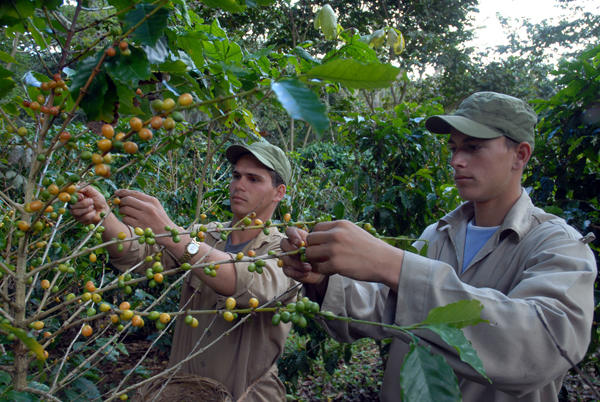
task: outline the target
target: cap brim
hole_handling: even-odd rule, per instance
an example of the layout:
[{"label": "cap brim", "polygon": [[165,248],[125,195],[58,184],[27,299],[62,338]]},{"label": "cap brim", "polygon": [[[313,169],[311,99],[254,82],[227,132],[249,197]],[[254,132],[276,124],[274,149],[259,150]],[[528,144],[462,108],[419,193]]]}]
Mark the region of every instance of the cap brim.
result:
[{"label": "cap brim", "polygon": [[245,154],[251,154],[259,160],[262,164],[271,169],[275,171],[275,169],[271,162],[270,162],[260,155],[254,152],[249,148],[242,145],[233,145],[226,149],[225,155],[228,161],[233,165],[235,165],[241,156]]},{"label": "cap brim", "polygon": [[426,129],[432,133],[437,134],[450,134],[452,128],[457,130],[466,135],[477,138],[491,139],[503,136],[503,134],[477,122],[461,116],[432,116],[427,119],[425,123]]}]

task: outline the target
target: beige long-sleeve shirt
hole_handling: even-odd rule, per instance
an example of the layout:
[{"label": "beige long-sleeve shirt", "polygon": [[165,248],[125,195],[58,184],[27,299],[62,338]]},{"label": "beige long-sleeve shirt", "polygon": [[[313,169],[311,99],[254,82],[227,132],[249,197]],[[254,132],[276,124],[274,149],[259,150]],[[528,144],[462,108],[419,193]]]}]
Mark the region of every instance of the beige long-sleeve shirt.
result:
[{"label": "beige long-sleeve shirt", "polygon": [[[461,300],[478,299],[484,306],[482,317],[490,322],[464,328],[465,335],[471,341],[481,360],[492,384],[459,359],[456,350],[448,346],[435,334],[427,330],[416,331],[424,345],[431,345],[433,353],[443,355],[455,371],[464,401],[506,402],[511,401],[545,402],[556,401],[564,376],[570,365],[560,354],[539,317],[544,320],[559,344],[573,361],[581,361],[588,347],[594,307],[593,288],[596,275],[596,261],[589,247],[580,241],[581,235],[563,220],[534,207],[524,190],[520,198],[510,211],[499,230],[492,236],[461,274],[466,226],[474,215],[473,203],[465,203],[435,224],[428,227],[421,238],[429,240],[428,258],[409,253],[405,253],[397,294],[383,285],[354,281],[338,276],[331,276],[322,308],[338,315],[398,325],[409,325],[423,321],[431,309]],[[366,336],[378,339],[394,336],[380,395],[382,401],[398,401],[400,393],[399,375],[410,340],[404,333],[372,326],[331,321],[321,323],[337,340],[348,342]]]},{"label": "beige long-sleeve shirt", "polygon": [[[277,378],[275,365],[282,352],[291,324],[282,324],[275,326],[271,325],[272,313],[257,313],[241,326],[193,359],[183,364],[182,371],[217,380],[226,386],[236,400],[241,397],[249,386],[254,385],[253,390],[244,401],[285,401],[285,388]],[[237,279],[235,295],[230,296],[236,298],[237,308],[249,308],[249,298],[257,298],[260,305],[282,294],[296,283],[284,275],[276,263],[277,259],[268,259],[262,274],[248,272],[248,262],[235,262]],[[198,328],[192,328],[184,323],[183,319],[178,319],[175,326],[170,359],[170,366],[177,364],[188,356],[192,350],[205,347],[220,335],[236,324],[236,320],[228,322],[218,315],[196,315],[199,322]],[[195,310],[224,309],[227,296],[220,295],[199,281],[197,277],[190,272],[182,285],[180,308]],[[280,252],[280,242],[284,235],[278,232],[276,228],[271,228],[269,236],[261,233],[244,247],[243,252],[246,256],[249,250],[254,250],[258,256],[267,254],[271,249]],[[127,269],[157,250],[157,246],[140,245],[134,241],[126,257],[110,260],[118,269]],[[225,242],[220,240],[220,234],[216,232],[208,232],[205,243],[220,251],[224,250]],[[177,259],[167,251],[163,251],[162,262],[166,270],[178,267]],[[279,299],[285,304],[295,299],[296,292],[289,292]],[[196,346],[206,329],[208,328],[200,344]],[[209,230],[215,228],[216,224],[207,225]],[[144,266],[137,271],[143,271],[148,267]]]}]

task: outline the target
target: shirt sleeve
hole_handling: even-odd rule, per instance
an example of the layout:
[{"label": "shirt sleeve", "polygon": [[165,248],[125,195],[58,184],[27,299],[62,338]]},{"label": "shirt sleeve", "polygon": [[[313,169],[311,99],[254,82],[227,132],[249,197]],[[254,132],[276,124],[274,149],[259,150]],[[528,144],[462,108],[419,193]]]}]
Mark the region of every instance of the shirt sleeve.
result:
[{"label": "shirt sleeve", "polygon": [[[533,246],[528,256],[522,276],[508,294],[489,288],[479,288],[460,281],[453,267],[443,262],[433,260],[405,252],[397,294],[374,284],[366,284],[332,276],[323,307],[338,314],[366,320],[406,326],[423,321],[431,309],[462,300],[479,300],[483,305],[482,318],[490,322],[462,329],[481,359],[494,388],[515,396],[520,396],[533,391],[562,376],[571,366],[561,355],[550,334],[573,361],[579,362],[588,348],[594,307],[593,286],[596,275],[596,264],[591,250],[564,228],[545,233],[542,240]],[[459,376],[489,386],[488,381],[460,359],[456,350],[443,342],[439,336],[428,330],[415,331],[425,345],[432,346],[432,353],[443,355]],[[328,321],[323,323],[339,340],[350,341],[361,336],[379,338],[391,335],[404,342],[410,342],[408,336],[400,331],[379,329],[373,326]]]}]

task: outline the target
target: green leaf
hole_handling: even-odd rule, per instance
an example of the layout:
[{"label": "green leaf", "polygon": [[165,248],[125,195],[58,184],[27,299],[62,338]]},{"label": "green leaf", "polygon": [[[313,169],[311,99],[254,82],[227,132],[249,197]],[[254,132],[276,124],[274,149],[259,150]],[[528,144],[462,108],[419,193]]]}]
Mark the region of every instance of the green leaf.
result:
[{"label": "green leaf", "polygon": [[17,328],[7,324],[0,324],[0,328],[4,330],[15,334],[15,336],[19,338],[26,346],[36,354],[39,359],[45,359],[44,351],[43,347],[39,344],[35,338],[30,338],[27,333],[23,329]]},{"label": "green leaf", "polygon": [[345,210],[344,204],[340,201],[338,201],[334,207],[334,215],[337,220],[340,220],[344,218],[344,214]]},{"label": "green leaf", "polygon": [[307,87],[296,79],[287,79],[270,84],[271,88],[276,95],[278,100],[291,117],[295,119],[304,120],[312,126],[319,139],[329,126],[329,120],[324,106],[316,95]]},{"label": "green leaf", "polygon": [[41,0],[42,6],[45,7],[49,10],[58,10],[59,7],[62,6],[63,2],[63,0]]},{"label": "green leaf", "polygon": [[[109,4],[114,7],[115,7],[116,11],[118,12],[125,8],[129,6],[134,2],[130,0],[107,0],[108,4]],[[125,15],[123,14],[119,14],[119,19],[123,19]]]},{"label": "green leaf", "polygon": [[145,45],[142,45],[142,47],[146,53],[148,60],[151,64],[159,64],[165,62],[169,54],[168,43],[166,36],[162,36],[156,43],[153,47]]},{"label": "green leaf", "polygon": [[321,29],[324,35],[326,40],[331,40],[336,39],[338,34],[337,30],[338,26],[337,21],[337,16],[334,11],[328,3],[320,9],[315,18],[314,23],[314,29]]},{"label": "green leaf", "polygon": [[[83,98],[80,105],[88,117],[88,119],[93,119],[100,114],[104,104],[104,96],[108,89],[108,84],[106,80],[106,73],[102,69],[99,74],[95,77]],[[73,77],[70,90],[72,99],[76,100],[80,94],[80,89],[82,89],[91,75],[93,70],[97,65],[101,55],[99,52],[95,57],[90,57],[86,59],[77,66],[76,73]]]},{"label": "green leaf", "polygon": [[214,8],[220,8],[226,11],[233,13],[243,12],[246,8],[244,4],[240,4],[234,0],[200,0],[209,7]]},{"label": "green leaf", "polygon": [[389,87],[400,73],[400,69],[389,64],[375,63],[363,64],[351,59],[338,59],[315,67],[305,74],[306,77],[321,79],[339,83],[355,89],[373,89]]},{"label": "green leaf", "polygon": [[16,63],[18,64],[16,60],[6,52],[0,50],[0,60],[1,60],[7,63]]},{"label": "green leaf", "polygon": [[303,48],[299,46],[296,46],[293,50],[294,53],[303,59],[308,61],[314,64],[320,64],[322,63],[318,60],[314,58]]},{"label": "green leaf", "polygon": [[410,343],[411,350],[405,357],[400,376],[400,381],[402,397],[402,401],[437,402],[450,402],[461,401],[461,396],[456,376],[450,366],[441,355],[431,355],[430,349]]},{"label": "green leaf", "polygon": [[480,374],[491,382],[487,376],[481,360],[478,356],[470,341],[465,336],[462,330],[456,328],[456,327],[446,324],[431,324],[424,327],[434,332],[440,336],[444,342],[453,347],[459,352],[460,359],[471,366]]},{"label": "green leaf", "polygon": [[202,67],[205,63],[203,52],[203,48],[202,41],[206,39],[206,34],[199,32],[185,32],[185,34],[179,35],[177,37],[177,44],[186,54],[190,56],[196,67]]},{"label": "green leaf", "polygon": [[185,72],[190,68],[187,64],[180,60],[176,60],[178,61],[168,61],[159,65],[159,70],[162,72],[168,72],[181,73]]},{"label": "green leaf", "polygon": [[4,397],[0,398],[0,402],[36,402],[40,400],[35,396],[31,394],[23,392],[18,392],[13,390],[4,395]]},{"label": "green leaf", "polygon": [[[131,35],[131,37],[135,43],[142,44],[150,46],[154,46],[162,35],[167,25],[167,21],[170,13],[164,8],[162,8],[154,14],[140,25]],[[145,16],[155,10],[157,6],[143,3],[138,5],[131,11],[127,14],[124,20],[125,29],[128,30],[136,25],[145,18]]]},{"label": "green leaf", "polygon": [[8,95],[16,85],[16,83],[10,78],[4,78],[0,79],[0,99],[1,99]]},{"label": "green leaf", "polygon": [[131,55],[126,57],[117,52],[116,56],[107,59],[104,64],[111,77],[114,78],[120,82],[133,86],[137,86],[140,80],[147,80],[151,74],[151,68],[145,52],[138,48],[131,46]]},{"label": "green leaf", "polygon": [[22,22],[21,18],[26,19],[34,14],[35,9],[40,7],[39,1],[21,0],[17,0],[13,2],[9,1],[4,1],[0,2],[0,26],[6,25],[7,26],[12,26]]},{"label": "green leaf", "polygon": [[416,326],[422,326],[434,324],[448,324],[460,329],[469,326],[488,321],[481,319],[480,317],[483,306],[479,300],[463,300],[444,306],[432,309],[425,320]]},{"label": "green leaf", "polygon": [[99,398],[101,397],[100,393],[97,388],[95,384],[91,381],[81,377],[80,377],[73,381],[73,385],[79,389],[83,395],[90,399]]},{"label": "green leaf", "polygon": [[15,102],[17,102],[21,105],[22,101],[19,97],[19,101],[16,100],[18,99],[13,99],[13,102],[12,102],[2,105],[2,109],[7,113],[14,116],[19,116],[20,112],[16,105],[15,106]]},{"label": "green leaf", "polygon": [[8,384],[12,381],[10,375],[6,372],[4,371],[0,371],[0,384]]},{"label": "green leaf", "polygon": [[352,59],[363,63],[378,62],[377,53],[368,45],[360,41],[356,41],[342,47],[338,52],[339,55],[343,55],[350,59]]},{"label": "green leaf", "polygon": [[257,60],[264,56],[266,56],[271,53],[275,46],[276,45],[271,45],[267,47],[259,50],[251,54],[244,56],[244,60]]}]

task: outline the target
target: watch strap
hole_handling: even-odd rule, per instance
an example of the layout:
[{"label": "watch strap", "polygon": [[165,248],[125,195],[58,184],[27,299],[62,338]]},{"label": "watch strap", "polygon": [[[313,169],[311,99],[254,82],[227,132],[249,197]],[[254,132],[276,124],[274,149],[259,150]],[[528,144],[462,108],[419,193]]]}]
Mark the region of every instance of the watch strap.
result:
[{"label": "watch strap", "polygon": [[179,262],[182,264],[187,262],[190,261],[194,254],[191,254],[188,250],[188,245],[192,243],[194,243],[198,245],[200,245],[200,243],[194,239],[192,238],[190,242],[186,245],[184,254],[183,255],[180,259]]}]

